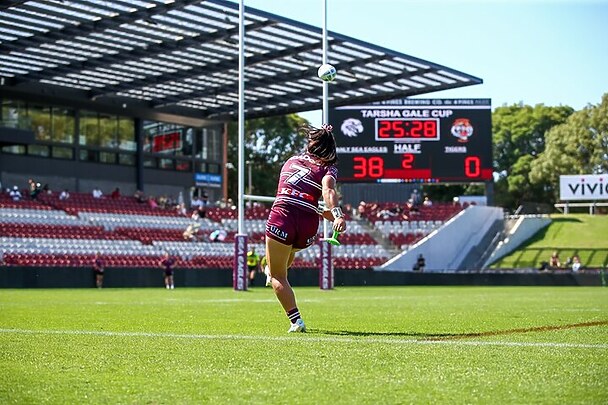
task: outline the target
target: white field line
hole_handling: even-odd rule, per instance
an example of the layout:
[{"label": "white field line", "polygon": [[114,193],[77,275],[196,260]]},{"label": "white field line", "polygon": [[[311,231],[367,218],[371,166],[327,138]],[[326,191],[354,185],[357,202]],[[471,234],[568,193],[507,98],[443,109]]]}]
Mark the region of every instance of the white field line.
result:
[{"label": "white field line", "polygon": [[0,334],[58,335],[93,336],[126,337],[162,338],[179,339],[204,340],[251,340],[317,342],[348,343],[355,343],[359,344],[366,343],[411,345],[436,345],[459,346],[490,346],[568,348],[587,349],[608,349],[608,344],[596,344],[549,342],[524,342],[490,341],[444,340],[429,340],[378,338],[354,338],[343,336],[324,337],[298,334],[299,335],[279,336],[228,335],[185,334],[169,333],[134,332],[99,331],[75,330],[39,330],[17,329],[0,329]]}]

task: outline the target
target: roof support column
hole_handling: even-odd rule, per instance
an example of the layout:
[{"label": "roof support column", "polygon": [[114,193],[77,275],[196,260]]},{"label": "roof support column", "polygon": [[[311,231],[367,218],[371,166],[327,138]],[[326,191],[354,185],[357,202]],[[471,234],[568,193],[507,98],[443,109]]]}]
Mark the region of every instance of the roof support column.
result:
[{"label": "roof support column", "polygon": [[134,118],[134,126],[136,141],[135,169],[136,190],[144,191],[144,181],[143,146],[144,142],[143,125],[143,120],[140,118]]}]

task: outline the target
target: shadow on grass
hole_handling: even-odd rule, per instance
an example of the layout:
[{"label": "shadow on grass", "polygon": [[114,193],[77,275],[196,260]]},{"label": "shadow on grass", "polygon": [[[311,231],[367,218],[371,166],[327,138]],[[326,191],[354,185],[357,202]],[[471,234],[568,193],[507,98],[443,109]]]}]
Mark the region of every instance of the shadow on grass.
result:
[{"label": "shadow on grass", "polygon": [[390,337],[413,338],[426,340],[427,339],[443,339],[457,336],[457,334],[449,333],[438,333],[434,334],[415,332],[383,332],[361,331],[331,330],[315,329],[308,328],[306,333],[340,336],[376,337]]},{"label": "shadow on grass", "polygon": [[562,230],[563,225],[570,223],[583,223],[579,218],[565,217],[563,218],[551,218],[551,224],[545,227],[540,230],[529,239],[526,241],[525,245],[528,246],[531,244],[544,240],[550,227],[554,231],[557,229],[558,232]]},{"label": "shadow on grass", "polygon": [[308,333],[340,336],[381,337],[403,337],[421,340],[451,340],[493,336],[506,335],[522,333],[539,332],[555,331],[578,328],[608,325],[608,320],[597,321],[560,325],[547,325],[535,327],[490,331],[455,333],[431,333],[409,332],[382,332],[360,331],[336,331],[317,329],[309,329]]}]

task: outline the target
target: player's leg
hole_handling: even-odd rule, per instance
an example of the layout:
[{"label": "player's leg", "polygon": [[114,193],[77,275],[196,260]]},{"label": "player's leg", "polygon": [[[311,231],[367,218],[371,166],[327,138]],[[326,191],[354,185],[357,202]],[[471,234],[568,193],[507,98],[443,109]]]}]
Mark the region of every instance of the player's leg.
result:
[{"label": "player's leg", "polygon": [[277,297],[283,308],[287,312],[296,307],[295,295],[287,279],[287,271],[292,248],[288,245],[285,245],[271,238],[266,238],[266,249],[268,264],[270,270],[270,274],[272,278],[272,286]]}]

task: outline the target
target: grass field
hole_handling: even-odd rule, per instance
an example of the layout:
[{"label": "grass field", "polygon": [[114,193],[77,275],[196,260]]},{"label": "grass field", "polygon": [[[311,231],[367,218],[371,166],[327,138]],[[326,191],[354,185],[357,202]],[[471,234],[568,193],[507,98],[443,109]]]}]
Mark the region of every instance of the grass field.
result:
[{"label": "grass field", "polygon": [[538,268],[542,261],[548,261],[553,251],[558,251],[562,264],[568,259],[566,258],[578,254],[584,266],[594,268],[604,267],[608,265],[608,215],[568,214],[570,215],[552,215],[552,223],[546,228],[539,232],[524,245],[511,254],[493,264],[491,268]]},{"label": "grass field", "polygon": [[273,403],[288,404],[310,404],[505,403],[604,404],[608,402],[608,288],[594,287],[354,287],[325,292],[313,287],[295,289],[309,330],[306,334],[287,334],[288,322],[270,289],[258,288],[238,293],[226,288],[175,289],[6,290],[0,291],[0,404],[19,404],[127,404]]}]

